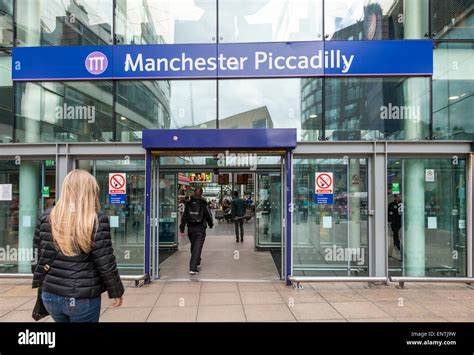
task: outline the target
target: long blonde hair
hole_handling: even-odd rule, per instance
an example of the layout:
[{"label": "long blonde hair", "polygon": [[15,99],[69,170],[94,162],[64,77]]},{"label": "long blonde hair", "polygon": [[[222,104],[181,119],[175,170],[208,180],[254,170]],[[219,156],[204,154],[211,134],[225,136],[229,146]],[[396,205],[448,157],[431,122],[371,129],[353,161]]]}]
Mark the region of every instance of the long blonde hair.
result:
[{"label": "long blonde hair", "polygon": [[98,225],[97,213],[100,209],[100,205],[98,197],[99,186],[96,180],[91,174],[84,170],[77,169],[70,172],[65,178],[62,185],[60,197],[50,214],[50,221],[53,239],[58,249],[63,255],[72,256],[78,255],[82,252],[89,253],[92,247],[94,228],[96,229]]}]

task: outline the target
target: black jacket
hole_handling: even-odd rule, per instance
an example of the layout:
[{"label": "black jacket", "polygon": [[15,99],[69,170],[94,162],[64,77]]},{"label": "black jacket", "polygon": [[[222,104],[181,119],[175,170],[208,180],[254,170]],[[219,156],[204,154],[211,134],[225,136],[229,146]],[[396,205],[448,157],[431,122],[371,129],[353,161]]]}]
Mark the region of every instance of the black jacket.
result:
[{"label": "black jacket", "polygon": [[[39,287],[45,264],[50,265],[50,270],[46,275],[42,284],[43,291],[61,296],[75,298],[92,298],[99,297],[103,292],[107,291],[110,298],[120,298],[124,292],[124,288],[119,276],[113,251],[108,217],[102,212],[98,212],[98,228],[95,235],[92,249],[89,254],[83,253],[77,256],[65,256],[58,252],[54,245],[49,218],[50,208],[43,215],[37,222],[33,243],[33,247],[38,259],[38,264],[32,263],[33,281],[33,288]],[[56,256],[51,265],[54,254]]]},{"label": "black jacket", "polygon": [[401,226],[402,222],[402,203],[400,202],[398,203],[394,201],[392,201],[388,206],[388,221],[391,222],[392,226]]},{"label": "black jacket", "polygon": [[[207,227],[208,224],[211,229],[213,226],[213,219],[211,214],[208,209],[207,202],[201,198],[197,198],[193,196],[190,201],[185,204],[185,209],[181,221],[179,228],[181,232],[184,232],[185,227],[188,226],[188,232],[194,232],[196,231],[203,232]],[[196,199],[200,200],[202,204],[202,208],[204,208],[203,213],[204,218],[202,223],[196,224],[189,223],[190,216],[189,213],[189,204],[192,200],[196,200]]]}]

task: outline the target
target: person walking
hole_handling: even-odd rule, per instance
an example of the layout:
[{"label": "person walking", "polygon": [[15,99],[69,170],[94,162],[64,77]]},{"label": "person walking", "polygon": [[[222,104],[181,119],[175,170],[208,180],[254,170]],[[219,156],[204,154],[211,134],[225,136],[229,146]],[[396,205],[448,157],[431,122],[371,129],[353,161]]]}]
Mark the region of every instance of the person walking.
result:
[{"label": "person walking", "polygon": [[244,219],[246,211],[245,202],[242,198],[239,197],[239,193],[236,191],[234,191],[232,200],[231,205],[231,211],[235,226],[235,230],[236,240],[237,244],[239,241],[239,234],[240,236],[240,241],[243,242],[244,238]]},{"label": "person walking", "polygon": [[402,212],[403,208],[400,197],[399,195],[395,195],[394,200],[388,206],[388,221],[390,222],[392,231],[394,245],[399,250],[397,251],[401,252],[401,246],[399,236],[399,232],[401,228],[402,222]]},{"label": "person walking", "polygon": [[107,290],[109,298],[114,299],[112,307],[122,306],[124,290],[117,267],[112,247],[109,219],[100,209],[98,195],[99,187],[95,178],[85,170],[73,170],[64,178],[60,197],[55,206],[45,211],[37,222],[33,242],[34,251],[39,258],[32,265],[33,279],[32,288],[41,287],[41,299],[45,309],[56,322],[98,322],[101,308],[101,294]]},{"label": "person walking", "polygon": [[191,245],[191,255],[189,269],[189,274],[196,275],[199,271],[201,260],[202,249],[205,241],[207,225],[208,227],[213,229],[213,219],[208,209],[206,201],[202,197],[203,191],[201,187],[196,187],[194,194],[186,204],[179,228],[181,233],[184,233],[186,225],[187,227],[188,235]]}]

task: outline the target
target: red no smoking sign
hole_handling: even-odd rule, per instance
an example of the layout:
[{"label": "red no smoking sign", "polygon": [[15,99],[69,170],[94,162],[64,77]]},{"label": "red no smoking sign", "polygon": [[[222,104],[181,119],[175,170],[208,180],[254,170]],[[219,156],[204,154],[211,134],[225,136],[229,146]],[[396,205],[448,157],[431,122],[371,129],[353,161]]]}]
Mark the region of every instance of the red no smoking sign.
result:
[{"label": "red no smoking sign", "polygon": [[315,193],[318,194],[332,194],[333,192],[333,173],[331,172],[322,172],[320,173],[316,173],[315,176]]},{"label": "red no smoking sign", "polygon": [[126,174],[124,173],[110,173],[109,176],[109,194],[126,194]]}]

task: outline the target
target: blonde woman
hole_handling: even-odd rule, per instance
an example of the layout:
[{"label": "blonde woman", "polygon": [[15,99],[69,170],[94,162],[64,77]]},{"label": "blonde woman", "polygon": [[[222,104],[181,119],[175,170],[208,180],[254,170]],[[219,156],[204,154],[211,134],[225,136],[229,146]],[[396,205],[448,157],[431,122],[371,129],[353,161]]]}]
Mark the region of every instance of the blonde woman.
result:
[{"label": "blonde woman", "polygon": [[98,183],[92,175],[83,170],[74,170],[67,175],[63,183],[60,197],[55,206],[45,212],[37,224],[33,243],[34,249],[38,254],[38,264],[33,266],[33,288],[42,287],[42,300],[45,308],[56,322],[95,322],[99,320],[101,304],[101,294],[107,290],[109,298],[114,299],[113,307],[121,307],[124,288],[119,276],[113,251],[108,217],[101,211],[98,196]]}]

